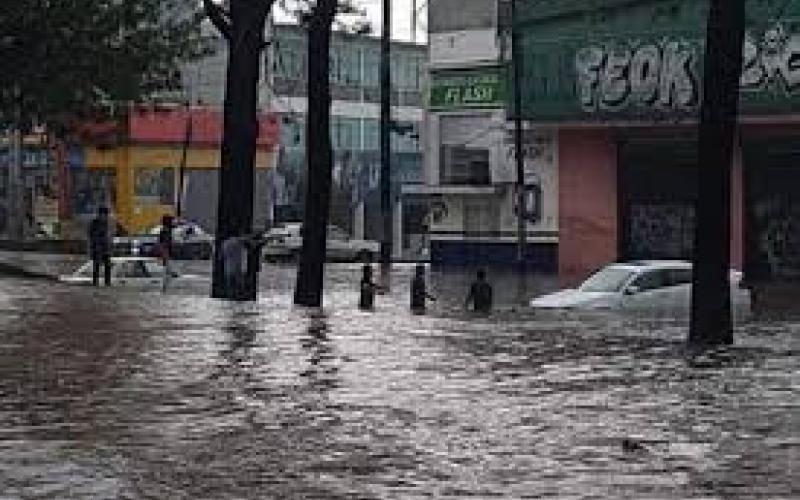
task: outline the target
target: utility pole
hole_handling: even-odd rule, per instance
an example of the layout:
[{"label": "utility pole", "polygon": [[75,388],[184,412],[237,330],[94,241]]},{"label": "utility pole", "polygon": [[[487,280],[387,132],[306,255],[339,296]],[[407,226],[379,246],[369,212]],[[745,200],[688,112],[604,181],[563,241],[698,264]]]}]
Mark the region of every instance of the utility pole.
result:
[{"label": "utility pole", "polygon": [[15,90],[16,103],[15,122],[11,137],[10,150],[11,155],[9,167],[7,209],[7,229],[9,238],[18,241],[23,240],[23,221],[24,217],[22,203],[24,188],[22,173],[23,154],[22,149],[22,115],[21,104],[22,98],[19,86]]},{"label": "utility pole", "polygon": [[519,44],[519,34],[517,28],[517,21],[516,0],[511,0],[511,55],[513,71],[514,117],[514,137],[517,181],[516,185],[517,193],[517,263],[524,282],[526,237],[527,230],[526,226],[525,179],[524,153],[523,145],[522,108],[521,83],[522,67],[522,56]]},{"label": "utility pole", "polygon": [[23,236],[23,213],[21,200],[23,195],[22,168],[22,134],[18,122],[11,133],[9,173],[8,178],[7,219],[8,217],[7,225],[8,235],[10,239],[20,241]]},{"label": "utility pole", "polygon": [[381,194],[382,235],[381,248],[381,270],[385,285],[387,288],[392,255],[392,218],[393,212],[391,190],[391,146],[390,137],[392,124],[391,119],[391,77],[390,54],[391,32],[391,0],[383,0],[381,51],[381,103],[380,150],[381,172],[380,182]]},{"label": "utility pole", "polygon": [[416,43],[417,39],[418,10],[417,4],[417,0],[412,0],[411,5],[411,41]]},{"label": "utility pole", "polygon": [[188,150],[191,144],[193,133],[192,127],[193,127],[190,101],[187,97],[185,108],[186,117],[185,128],[185,132],[177,179],[176,185],[176,197],[175,201],[176,213],[176,218],[181,218],[183,214],[184,192],[185,178],[187,163]]}]

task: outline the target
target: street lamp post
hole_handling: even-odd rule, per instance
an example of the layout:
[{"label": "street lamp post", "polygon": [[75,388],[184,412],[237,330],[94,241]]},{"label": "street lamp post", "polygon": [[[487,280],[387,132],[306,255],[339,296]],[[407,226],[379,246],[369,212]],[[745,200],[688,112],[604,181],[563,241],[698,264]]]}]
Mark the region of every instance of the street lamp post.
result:
[{"label": "street lamp post", "polygon": [[391,173],[391,144],[390,140],[391,124],[391,81],[390,58],[391,24],[391,0],[383,0],[381,50],[381,60],[380,64],[381,76],[381,97],[380,154],[381,168],[380,185],[381,193],[382,237],[380,254],[382,274],[387,286],[392,254],[392,238]]}]

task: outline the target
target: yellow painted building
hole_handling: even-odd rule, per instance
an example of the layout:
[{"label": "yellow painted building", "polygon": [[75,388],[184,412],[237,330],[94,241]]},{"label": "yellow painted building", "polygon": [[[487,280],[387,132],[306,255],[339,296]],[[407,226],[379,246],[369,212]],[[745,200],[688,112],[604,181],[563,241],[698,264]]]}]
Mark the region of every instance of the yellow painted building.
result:
[{"label": "yellow painted building", "polygon": [[[102,149],[94,147],[84,147],[85,167],[91,170],[105,169],[115,181],[114,190],[114,210],[118,220],[127,231],[133,234],[142,231],[159,223],[163,215],[169,214],[174,215],[175,207],[174,193],[167,199],[142,193],[142,183],[154,176],[173,179],[173,186],[177,185],[176,180],[179,172],[183,151],[181,146],[161,146],[132,145],[111,149]],[[220,152],[218,148],[192,146],[187,150],[186,165],[187,175],[196,170],[216,170],[220,164]],[[257,151],[256,162],[256,169],[265,169],[274,167],[276,159],[275,153],[270,151]],[[207,203],[216,205],[216,200],[210,199]]]},{"label": "yellow painted building", "polygon": [[[112,203],[117,220],[128,233],[135,234],[158,224],[164,214],[174,215],[180,167],[186,143],[186,163],[183,206],[193,205],[195,212],[202,212],[208,226],[212,226],[211,213],[216,211],[216,189],[220,159],[222,128],[222,115],[220,110],[206,107],[192,107],[189,111],[181,106],[155,108],[139,106],[131,109],[127,120],[124,140],[112,139],[119,136],[119,127],[106,126],[105,141],[97,139],[99,135],[90,133],[82,152],[83,166],[93,179],[101,179],[108,202]],[[276,150],[279,134],[279,122],[274,115],[261,115],[259,119],[256,159],[256,173],[254,181],[263,180],[265,170],[275,167],[277,157]]]}]

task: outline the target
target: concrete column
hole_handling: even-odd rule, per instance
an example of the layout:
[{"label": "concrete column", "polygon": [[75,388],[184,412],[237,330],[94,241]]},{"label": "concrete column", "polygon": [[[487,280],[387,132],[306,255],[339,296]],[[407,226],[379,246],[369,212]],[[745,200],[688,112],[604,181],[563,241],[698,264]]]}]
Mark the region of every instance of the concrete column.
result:
[{"label": "concrete column", "polygon": [[403,207],[402,198],[398,198],[395,202],[393,210],[393,215],[394,219],[393,224],[394,233],[393,240],[394,238],[393,247],[393,259],[398,260],[402,258],[403,254],[403,228],[402,224],[403,220]]}]

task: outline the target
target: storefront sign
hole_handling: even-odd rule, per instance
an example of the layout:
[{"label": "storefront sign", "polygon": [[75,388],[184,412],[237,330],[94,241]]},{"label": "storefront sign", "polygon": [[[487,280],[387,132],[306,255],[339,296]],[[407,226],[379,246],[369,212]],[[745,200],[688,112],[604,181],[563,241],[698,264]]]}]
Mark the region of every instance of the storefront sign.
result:
[{"label": "storefront sign", "polygon": [[430,108],[434,110],[450,110],[501,107],[505,105],[505,94],[502,74],[498,66],[473,70],[465,70],[433,74],[430,98]]},{"label": "storefront sign", "polygon": [[[615,10],[610,18],[597,23],[603,28],[596,37],[576,36],[565,20],[562,33],[552,22],[550,36],[543,36],[532,27],[524,31],[523,113],[526,117],[537,120],[596,120],[629,119],[652,120],[697,117],[701,100],[705,43],[703,29],[705,18],[688,1],[678,5],[687,12],[680,18],[681,8],[677,9],[672,24],[664,20],[652,29],[639,31],[636,26],[641,19],[659,19],[662,13],[644,1],[637,8]],[[784,11],[784,18],[766,18],[767,13],[755,9],[753,0],[748,2],[748,25],[743,50],[743,70],[741,80],[741,113],[746,114],[771,114],[790,113],[800,105],[800,21],[800,0],[790,0],[791,8]]]}]

